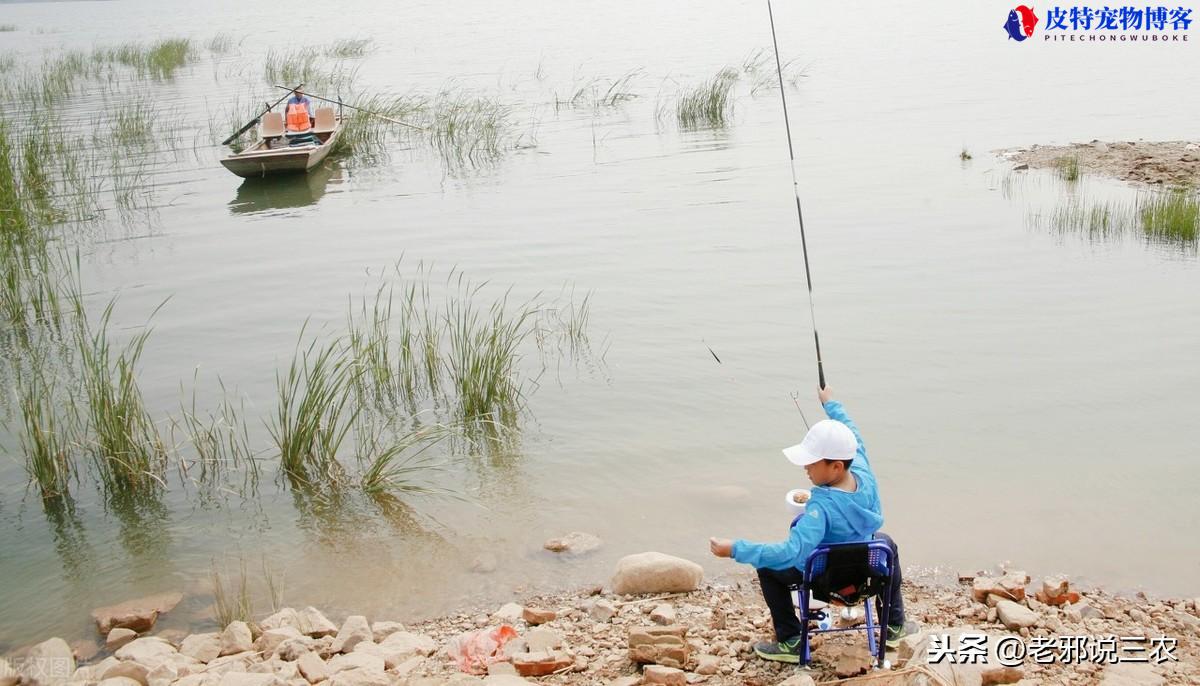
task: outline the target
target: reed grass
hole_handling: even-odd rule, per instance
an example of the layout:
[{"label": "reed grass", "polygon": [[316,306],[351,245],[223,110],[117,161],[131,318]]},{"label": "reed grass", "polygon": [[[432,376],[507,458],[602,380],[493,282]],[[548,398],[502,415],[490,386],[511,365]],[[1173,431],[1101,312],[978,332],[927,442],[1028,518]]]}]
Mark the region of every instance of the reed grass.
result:
[{"label": "reed grass", "polygon": [[98,326],[93,330],[84,314],[81,299],[75,298],[77,326],[76,339],[80,357],[83,395],[85,399],[89,446],[103,484],[110,492],[134,494],[145,491],[154,491],[165,485],[161,476],[166,464],[167,450],[146,407],[136,379],[136,368],[150,334],[148,328],[137,334],[120,349],[114,349],[108,335],[114,303],[110,301],[100,318]]},{"label": "reed grass", "polygon": [[525,403],[524,391],[517,375],[522,343],[531,333],[530,323],[536,311],[529,302],[510,311],[507,295],[493,302],[485,311],[474,304],[473,299],[480,290],[467,284],[460,288],[460,294],[448,300],[446,312],[448,354],[446,361],[449,387],[453,390],[456,415],[462,421],[492,418],[503,423],[511,423]]},{"label": "reed grass", "polygon": [[209,51],[214,54],[225,54],[231,52],[234,46],[234,39],[228,34],[222,33],[218,33],[207,41],[206,46]]},{"label": "reed grass", "polygon": [[684,91],[679,95],[676,105],[676,119],[680,127],[685,129],[716,128],[727,126],[733,113],[734,105],[732,90],[739,77],[738,71],[727,66],[708,80],[693,88]]},{"label": "reed grass", "polygon": [[208,411],[203,417],[197,406],[196,390],[193,384],[190,406],[181,406],[180,418],[173,421],[176,427],[182,429],[195,454],[195,460],[189,464],[186,460],[181,459],[179,463],[184,476],[188,476],[192,468],[197,469],[196,482],[210,490],[214,490],[227,480],[231,471],[235,470],[243,472],[242,492],[256,489],[259,476],[258,465],[250,446],[249,431],[245,418],[246,410],[243,402],[235,405],[223,382],[219,380],[221,399],[216,411]]},{"label": "reed grass", "polygon": [[250,597],[248,579],[245,563],[243,559],[240,563],[238,576],[235,583],[232,579],[228,588],[214,560],[211,570],[211,582],[213,587],[214,607],[215,614],[220,626],[225,627],[235,621],[252,622],[254,615],[253,605]]},{"label": "reed grass", "polygon": [[1195,244],[1200,230],[1200,194],[1193,190],[1185,189],[1173,189],[1168,191],[1151,193],[1140,197],[1137,204],[1137,212],[1142,232],[1146,237],[1154,240]]},{"label": "reed grass", "polygon": [[429,455],[428,451],[446,438],[454,435],[454,429],[447,426],[436,425],[419,428],[385,443],[375,432],[367,432],[367,439],[360,445],[361,461],[365,466],[359,481],[360,488],[367,494],[372,496],[386,493],[395,494],[431,494],[439,491],[427,481],[429,476],[444,469],[444,464],[435,456]]},{"label": "reed grass", "polygon": [[1055,162],[1055,167],[1059,176],[1064,180],[1070,182],[1078,181],[1081,176],[1081,170],[1079,158],[1073,155],[1058,158]]},{"label": "reed grass", "polygon": [[32,482],[36,484],[43,499],[54,499],[68,496],[72,479],[76,476],[72,453],[71,429],[73,422],[60,415],[63,406],[55,377],[43,364],[44,358],[38,356],[28,371],[17,374],[18,400],[23,430],[20,436],[20,443],[26,459],[26,469]]},{"label": "reed grass", "polygon": [[333,98],[339,92],[351,89],[358,68],[350,68],[336,60],[329,68],[330,61],[318,47],[304,47],[285,51],[269,50],[264,62],[264,77],[269,84],[291,87],[302,83],[307,91]]},{"label": "reed grass", "polygon": [[135,70],[138,74],[161,80],[173,78],[175,72],[191,61],[195,56],[195,51],[189,38],[169,38],[157,41],[148,45],[132,42],[110,47],[99,48],[92,53],[94,60],[101,63],[117,63]]},{"label": "reed grass", "polygon": [[314,340],[307,348],[297,347],[286,374],[277,374],[278,407],[268,428],[280,455],[281,469],[294,488],[343,482],[345,474],[337,455],[361,410],[352,403],[356,372],[340,340],[318,347]]},{"label": "reed grass", "polygon": [[324,56],[341,59],[364,57],[374,49],[373,40],[369,39],[342,39],[336,41],[324,49]]},{"label": "reed grass", "polygon": [[154,124],[158,116],[157,110],[149,98],[140,98],[114,111],[110,126],[110,141],[119,146],[147,146],[155,143]]},{"label": "reed grass", "polygon": [[510,109],[498,99],[474,95],[462,90],[447,90],[441,92],[432,105],[432,120],[428,126],[430,142],[450,166],[490,164],[500,158],[512,145],[512,124],[510,120]]},{"label": "reed grass", "polygon": [[268,597],[270,601],[272,612],[278,612],[283,606],[284,579],[283,574],[270,565],[265,554],[262,557],[262,569],[267,589]]},{"label": "reed grass", "polygon": [[17,26],[12,24],[0,24],[0,33],[5,32],[13,32],[17,31]]},{"label": "reed grass", "polygon": [[[341,130],[331,154],[350,157],[356,160],[374,161],[385,157],[391,140],[389,134],[395,133],[399,127],[384,120],[352,109],[346,109]],[[426,102],[417,95],[397,95],[377,94],[369,97],[348,100],[346,104],[405,122],[425,112]]]}]

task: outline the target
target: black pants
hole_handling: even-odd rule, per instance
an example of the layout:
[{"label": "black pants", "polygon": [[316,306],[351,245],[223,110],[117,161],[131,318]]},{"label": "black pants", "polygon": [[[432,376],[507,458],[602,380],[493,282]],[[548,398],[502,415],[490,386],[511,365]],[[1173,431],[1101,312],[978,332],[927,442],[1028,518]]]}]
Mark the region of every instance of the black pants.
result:
[{"label": "black pants", "polygon": [[[773,570],[763,568],[757,570],[763,594],[771,614],[777,641],[785,641],[801,635],[802,629],[789,587],[803,582],[803,574],[799,569]],[[885,533],[880,532],[875,534],[876,539],[886,541],[893,553],[894,563],[888,589],[891,605],[888,623],[892,626],[901,626],[906,622],[901,591],[901,568],[897,547],[893,539]],[[881,612],[882,603],[877,598],[876,607],[877,611]]]}]

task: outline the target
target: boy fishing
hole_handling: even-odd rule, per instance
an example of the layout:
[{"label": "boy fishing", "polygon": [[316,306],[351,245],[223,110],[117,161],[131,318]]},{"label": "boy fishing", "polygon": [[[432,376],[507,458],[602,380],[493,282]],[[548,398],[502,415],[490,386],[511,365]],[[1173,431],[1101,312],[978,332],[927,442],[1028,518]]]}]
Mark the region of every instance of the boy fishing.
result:
[{"label": "boy fishing", "polygon": [[814,487],[803,516],[799,517],[790,529],[788,539],[778,543],[757,543],[744,540],[710,538],[710,551],[718,557],[727,557],[756,567],[764,598],[772,616],[775,640],[755,644],[755,653],[763,659],[793,663],[799,663],[802,625],[794,606],[789,586],[802,583],[805,563],[812,551],[820,545],[881,539],[891,547],[895,559],[888,590],[891,601],[889,625],[886,629],[886,646],[896,647],[902,637],[918,630],[915,623],[905,621],[901,589],[900,565],[896,545],[890,537],[878,531],[883,522],[877,486],[859,430],[826,385],[817,392],[828,419],[818,422],[809,430],[801,443],[782,451],[788,460],[804,468]]}]

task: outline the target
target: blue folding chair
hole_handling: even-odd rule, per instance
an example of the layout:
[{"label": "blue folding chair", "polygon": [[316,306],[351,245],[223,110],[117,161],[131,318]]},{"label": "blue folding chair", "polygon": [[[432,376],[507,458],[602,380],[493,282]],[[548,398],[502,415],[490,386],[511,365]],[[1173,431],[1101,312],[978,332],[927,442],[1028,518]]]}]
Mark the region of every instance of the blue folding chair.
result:
[{"label": "blue folding chair", "polygon": [[[798,598],[797,607],[802,626],[800,665],[807,665],[811,662],[810,639],[814,633],[856,631],[866,631],[869,649],[879,667],[883,667],[885,650],[886,630],[891,610],[889,586],[895,562],[891,547],[882,539],[860,542],[823,545],[815,549],[807,559],[804,572],[804,583],[791,586]],[[843,628],[833,628],[832,607],[834,603],[850,607],[864,605],[865,625]],[[876,625],[871,600],[880,597],[880,622]],[[819,622],[828,617],[832,627],[828,629],[811,629],[810,622]],[[812,598],[827,603],[823,609],[810,609],[810,592]]]}]

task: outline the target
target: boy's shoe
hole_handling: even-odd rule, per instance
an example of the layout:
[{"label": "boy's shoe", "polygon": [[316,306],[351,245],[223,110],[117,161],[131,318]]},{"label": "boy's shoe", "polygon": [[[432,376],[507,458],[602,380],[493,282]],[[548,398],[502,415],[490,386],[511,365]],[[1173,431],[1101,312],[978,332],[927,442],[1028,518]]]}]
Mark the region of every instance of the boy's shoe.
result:
[{"label": "boy's shoe", "polygon": [[902,626],[887,626],[887,636],[885,642],[886,647],[890,649],[898,648],[900,642],[904,637],[915,634],[919,631],[919,625],[915,622],[910,620],[905,622]]},{"label": "boy's shoe", "polygon": [[754,649],[758,657],[767,660],[796,664],[800,663],[801,644],[802,638],[798,636],[788,640],[780,642],[765,641],[755,644]]}]

